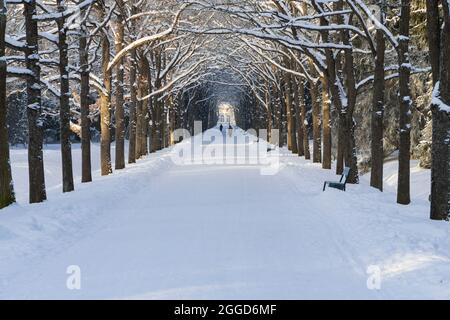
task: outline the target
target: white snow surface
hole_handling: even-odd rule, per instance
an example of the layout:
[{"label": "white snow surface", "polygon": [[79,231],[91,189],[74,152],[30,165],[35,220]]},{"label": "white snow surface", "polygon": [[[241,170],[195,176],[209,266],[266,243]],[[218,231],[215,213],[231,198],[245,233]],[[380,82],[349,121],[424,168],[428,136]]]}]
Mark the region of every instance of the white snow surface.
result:
[{"label": "white snow surface", "polygon": [[[19,203],[0,211],[0,298],[49,299],[362,299],[450,299],[450,225],[446,222],[430,221],[428,215],[429,171],[417,168],[412,169],[412,204],[406,207],[395,204],[396,161],[385,164],[385,192],[381,193],[368,185],[368,176],[363,176],[360,185],[349,185],[346,192],[330,189],[322,193],[323,181],[339,179],[333,172],[282,150],[280,172],[274,175],[262,175],[256,165],[176,165],[171,161],[169,148],[151,155],[110,176],[100,177],[98,170],[98,145],[93,144],[94,182],[87,184],[79,184],[80,146],[74,146],[76,192],[61,195],[59,146],[45,148],[46,174],[49,200],[41,204],[26,205],[27,190],[26,150],[11,149],[13,172]],[[81,268],[81,290],[70,290],[66,288],[67,268],[72,264]],[[367,288],[367,267],[376,265],[381,272],[381,287],[373,291]]]}]

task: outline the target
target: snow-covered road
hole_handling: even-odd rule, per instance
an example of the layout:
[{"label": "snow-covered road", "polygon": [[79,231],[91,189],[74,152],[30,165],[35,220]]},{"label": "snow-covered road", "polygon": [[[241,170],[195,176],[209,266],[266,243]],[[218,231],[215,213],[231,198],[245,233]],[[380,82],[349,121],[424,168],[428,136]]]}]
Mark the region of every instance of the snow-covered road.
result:
[{"label": "snow-covered road", "polygon": [[[85,298],[202,299],[219,299],[380,298],[450,298],[450,229],[447,223],[427,220],[428,203],[417,198],[412,206],[402,207],[395,204],[395,193],[378,193],[366,185],[350,186],[346,193],[334,190],[321,193],[323,180],[336,178],[332,172],[282,151],[280,173],[273,175],[262,175],[259,166],[231,165],[174,165],[166,150],[149,157],[130,167],[109,177],[97,178],[92,184],[78,185],[75,193],[61,195],[54,192],[46,203],[32,206],[21,204],[0,211],[0,298],[52,298],[75,299]],[[66,285],[67,266],[78,265],[81,272],[81,290],[69,290]],[[379,272],[381,277],[381,289],[371,291],[367,286],[367,278]]]}]

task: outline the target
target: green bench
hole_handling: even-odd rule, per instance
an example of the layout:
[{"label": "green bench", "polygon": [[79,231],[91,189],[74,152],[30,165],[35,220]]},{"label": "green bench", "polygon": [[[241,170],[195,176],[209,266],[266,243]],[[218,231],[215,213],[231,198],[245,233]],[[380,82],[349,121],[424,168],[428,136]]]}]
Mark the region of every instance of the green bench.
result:
[{"label": "green bench", "polygon": [[325,191],[327,186],[330,188],[338,189],[344,191],[346,191],[346,185],[350,171],[350,169],[349,167],[345,167],[342,175],[339,182],[331,181],[326,181],[324,182],[323,191]]}]

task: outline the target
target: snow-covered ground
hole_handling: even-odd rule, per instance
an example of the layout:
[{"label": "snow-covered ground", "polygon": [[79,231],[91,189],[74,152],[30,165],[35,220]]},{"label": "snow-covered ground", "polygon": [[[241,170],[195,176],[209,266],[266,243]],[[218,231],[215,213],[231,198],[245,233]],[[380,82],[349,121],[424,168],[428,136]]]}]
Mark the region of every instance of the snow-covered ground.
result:
[{"label": "snow-covered ground", "polygon": [[[382,193],[368,187],[368,176],[363,176],[361,185],[350,185],[346,193],[331,189],[322,193],[323,181],[338,179],[333,173],[282,150],[280,158],[280,171],[274,175],[262,175],[260,166],[207,164],[174,165],[169,149],[154,154],[108,177],[100,177],[97,171],[91,184],[76,184],[76,191],[69,194],[60,194],[59,149],[47,148],[45,155],[49,201],[35,205],[26,205],[26,153],[19,149],[12,149],[13,172],[19,203],[0,211],[0,298],[52,298],[75,299],[83,298],[202,299],[271,299],[330,298],[381,299],[450,298],[450,224],[428,220],[429,170],[412,169],[412,203],[409,207],[395,204],[396,162],[388,162],[385,167],[386,192]],[[81,272],[81,290],[69,290],[66,285],[67,266],[78,265]],[[75,174],[79,176],[79,149],[74,147]],[[366,282],[377,283],[379,274],[381,281],[379,289],[369,289]],[[98,147],[94,146],[94,168],[98,168]]]}]

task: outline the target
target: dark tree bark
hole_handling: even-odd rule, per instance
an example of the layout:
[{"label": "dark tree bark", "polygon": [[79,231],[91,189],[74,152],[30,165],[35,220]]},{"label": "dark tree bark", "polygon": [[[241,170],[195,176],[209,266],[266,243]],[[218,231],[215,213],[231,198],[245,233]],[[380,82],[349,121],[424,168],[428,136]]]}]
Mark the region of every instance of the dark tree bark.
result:
[{"label": "dark tree bark", "polygon": [[276,97],[277,105],[279,105],[275,107],[275,112],[277,128],[279,131],[278,138],[279,136],[279,146],[282,147],[284,146],[284,140],[283,135],[284,137],[283,118],[283,109],[284,109],[283,105],[283,101],[282,94],[279,88],[276,88],[275,93],[276,93]]},{"label": "dark tree bark", "polygon": [[112,173],[111,154],[111,133],[110,129],[111,121],[111,71],[107,69],[110,59],[110,43],[107,34],[102,35],[102,69],[105,92],[101,92],[100,103],[100,109],[101,141],[101,175],[108,175]]},{"label": "dark tree bark", "polygon": [[[147,153],[151,153],[151,142],[152,136],[151,136],[153,124],[152,114],[153,108],[153,99],[149,97],[147,105],[147,117],[146,121],[147,125],[147,133],[148,139],[146,139],[146,147]],[[148,89],[148,93],[151,94],[153,89],[152,84],[152,72],[150,66],[150,62],[147,58],[147,69]]]},{"label": "dark tree bark", "polygon": [[432,69],[433,80],[433,84],[435,84],[439,81],[440,75],[440,55],[441,35],[439,13],[439,0],[426,0],[427,16],[427,32],[429,48],[429,53],[430,61]]},{"label": "dark tree bark", "polygon": [[41,104],[41,95],[40,72],[38,44],[38,28],[37,21],[32,18],[36,13],[36,0],[24,1],[24,11],[26,30],[26,44],[25,53],[26,67],[33,73],[27,77],[27,107],[28,129],[28,159],[29,181],[29,197],[30,203],[37,203],[46,200],[45,182],[43,156],[43,124]]},{"label": "dark tree bark", "polygon": [[129,73],[130,87],[130,96],[129,119],[129,148],[128,163],[136,163],[136,118],[137,96],[137,82],[136,84],[137,76],[137,65],[136,67],[137,59],[137,55],[136,50],[131,50],[130,55],[130,69]]},{"label": "dark tree bark", "polygon": [[[129,72],[130,90],[129,121],[129,129],[128,127],[129,137],[128,163],[136,163],[136,119],[137,97],[137,53],[136,49],[132,49],[130,52],[130,70]],[[130,38],[130,42],[136,41],[134,20],[130,20],[130,31],[131,29]],[[137,13],[138,9],[133,1],[131,12],[132,15]]]},{"label": "dark tree bark", "polygon": [[[66,20],[62,15],[57,19],[58,31],[59,62],[60,80],[60,136],[62,163],[62,170],[63,192],[70,192],[74,190],[72,159],[70,136],[71,132],[70,127],[70,107],[69,103],[70,93],[69,80],[68,57],[67,30]],[[67,9],[62,0],[57,0],[57,6],[58,12],[63,13]]]},{"label": "dark tree bark", "polygon": [[[355,73],[353,50],[347,48],[344,52],[344,65],[345,83],[347,91],[347,106],[343,106],[341,112],[346,118],[343,124],[343,136],[345,145],[344,156],[346,166],[351,169],[346,182],[354,184],[359,183],[359,178],[357,162],[356,148],[355,129],[356,125],[353,116],[356,103],[357,92],[356,87]],[[344,30],[342,33],[343,44],[351,46],[350,39],[350,35],[348,30]]]},{"label": "dark tree bark", "polygon": [[137,117],[136,134],[136,158],[139,158],[147,154],[146,145],[146,140],[147,128],[146,124],[147,120],[147,113],[148,109],[147,104],[147,100],[142,100],[142,98],[148,94],[148,90],[149,82],[147,77],[148,75],[147,68],[148,70],[148,64],[146,59],[143,55],[139,60],[139,66],[138,89],[138,99],[136,117]]},{"label": "dark tree bark", "polygon": [[[115,102],[115,122],[116,126],[115,135],[115,142],[116,146],[115,151],[115,169],[117,170],[125,168],[125,132],[124,109],[124,58],[121,58],[116,68]],[[116,52],[120,52],[124,46],[124,27],[125,22],[124,13],[124,4],[123,0],[117,0],[119,11],[117,18],[116,38],[115,47]]]},{"label": "dark tree bark", "polygon": [[442,50],[440,58],[440,72],[439,81],[436,85],[432,107],[433,120],[432,165],[431,190],[431,199],[430,218],[436,220],[448,220],[450,209],[450,144],[450,52],[450,4],[446,1],[442,1],[442,5],[444,13],[444,23],[441,40],[442,42],[441,46]]},{"label": "dark tree bark", "polygon": [[[337,174],[342,174],[344,167],[345,150],[348,144],[347,138],[345,132],[347,121],[347,110],[344,109],[341,92],[338,84],[339,80],[336,66],[337,62],[332,50],[330,49],[325,49],[325,55],[327,67],[325,73],[325,75],[328,81],[332,102],[338,113],[338,135],[337,148],[336,171]],[[321,36],[323,42],[329,42],[330,37],[328,31],[322,29]],[[328,20],[323,15],[320,19],[320,26],[328,26],[329,24]],[[337,24],[343,24],[342,17],[341,15],[337,15],[335,19]],[[319,13],[324,9],[314,2],[313,4],[317,12]],[[342,1],[339,1],[334,3],[339,9],[342,5]]]},{"label": "dark tree bark", "polygon": [[81,121],[81,139],[82,161],[82,183],[90,182],[92,181],[91,166],[91,157],[90,126],[91,122],[89,117],[90,109],[89,93],[90,89],[89,82],[89,65],[88,38],[89,34],[86,25],[82,23],[80,32],[81,34],[79,41],[80,76],[80,99]]},{"label": "dark tree bark", "polygon": [[410,4],[410,0],[401,0],[400,32],[398,53],[399,67],[399,105],[400,109],[399,122],[399,161],[398,178],[397,201],[400,204],[410,204],[410,141],[411,121],[410,116],[412,103],[410,89],[410,75],[411,69],[409,51]]},{"label": "dark tree bark", "polygon": [[265,93],[266,116],[266,120],[267,138],[267,142],[271,142],[272,121],[272,114],[271,99],[272,101],[271,94],[271,89],[270,85],[267,81],[266,84],[267,89]]},{"label": "dark tree bark", "polygon": [[[159,99],[161,95],[155,95],[153,98],[153,111],[152,116],[153,114],[152,143],[152,151],[154,152],[160,150],[162,147],[162,114],[162,107],[163,109],[162,103]],[[159,76],[161,69],[161,55],[159,49],[155,54],[155,65],[156,71],[155,88],[156,90],[160,89],[161,85],[161,80]]]},{"label": "dark tree bark", "polygon": [[[142,103],[142,134],[140,144],[141,142],[141,156],[144,156],[148,154],[148,146],[147,142],[149,125],[149,101],[152,99],[145,99]],[[142,95],[146,96],[150,94],[151,88],[151,77],[150,72],[151,74],[149,63],[147,57],[143,56],[142,58],[140,71],[142,74],[141,78],[142,84]]]},{"label": "dark tree bark", "polygon": [[305,159],[309,160],[311,158],[309,144],[309,124],[307,120],[306,113],[305,91],[304,82],[300,80],[300,84],[298,88],[299,98],[299,103],[301,115],[301,122],[303,130],[303,137],[304,153]]},{"label": "dark tree bark", "polygon": [[5,207],[16,201],[15,199],[10,162],[10,158],[7,123],[6,114],[7,116],[6,91],[7,63],[3,58],[5,55],[5,35],[7,16],[6,17],[7,11],[5,0],[0,0],[0,151],[0,209]]},{"label": "dark tree bark", "polygon": [[142,64],[142,58],[138,54],[138,59],[137,66],[138,64],[137,81],[137,91],[136,114],[136,137],[135,158],[138,159],[142,156],[142,145],[141,141],[143,132],[142,133],[143,102],[141,99],[143,96],[143,85],[142,68],[141,70]]},{"label": "dark tree bark", "polygon": [[296,79],[295,77],[293,78],[295,85],[293,89],[294,93],[295,117],[297,133],[297,146],[298,154],[299,156],[303,156],[305,155],[304,144],[304,128],[303,130],[304,125],[302,122],[301,109],[299,95],[299,90]]},{"label": "dark tree bark", "polygon": [[[285,97],[284,99],[286,107],[287,129],[287,138],[288,150],[289,150],[296,154],[298,153],[296,138],[294,118],[293,108],[292,93],[292,78],[289,73],[285,72],[284,75],[284,93]],[[291,63],[287,57],[285,57],[284,61],[286,68],[290,68]]]},{"label": "dark tree bark", "polygon": [[323,135],[323,154],[322,169],[331,169],[332,159],[332,148],[331,125],[331,103],[329,93],[329,88],[328,81],[326,77],[321,77],[322,89],[322,105],[323,121],[322,125]]},{"label": "dark tree bark", "polygon": [[[383,135],[384,130],[383,125],[384,112],[385,76],[384,63],[385,65],[385,41],[384,34],[380,28],[376,32],[376,50],[374,78],[373,97],[372,107],[371,130],[372,135],[371,140],[371,176],[370,185],[373,187],[383,191],[383,162],[384,158]],[[381,23],[384,23],[384,14],[383,12]]]},{"label": "dark tree bark", "polygon": [[313,134],[313,163],[320,163],[322,159],[321,154],[322,153],[321,148],[322,145],[321,140],[321,115],[319,93],[318,88],[318,84],[311,81],[309,81],[312,107]]}]

